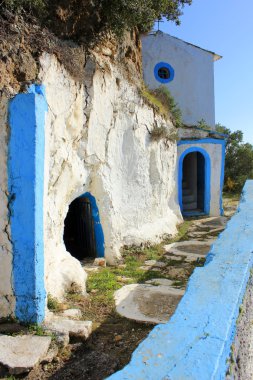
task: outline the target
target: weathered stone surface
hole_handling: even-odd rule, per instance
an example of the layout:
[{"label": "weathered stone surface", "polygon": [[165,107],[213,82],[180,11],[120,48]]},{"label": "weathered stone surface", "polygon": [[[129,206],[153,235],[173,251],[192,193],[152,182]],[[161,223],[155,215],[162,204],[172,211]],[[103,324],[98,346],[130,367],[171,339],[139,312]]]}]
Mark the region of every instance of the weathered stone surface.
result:
[{"label": "weathered stone surface", "polygon": [[166,266],[166,263],[160,261],[152,260],[146,260],[145,263],[145,265],[150,266],[159,267],[157,268],[162,268]]},{"label": "weathered stone surface", "polygon": [[198,256],[199,257],[201,258],[205,257],[210,250],[211,246],[213,242],[212,240],[201,241],[192,240],[188,240],[190,241],[179,242],[166,245],[164,247],[167,252],[172,253],[175,255],[195,257],[196,260]]},{"label": "weathered stone surface", "polygon": [[146,284],[157,285],[170,286],[172,285],[174,281],[168,279],[162,278],[156,278],[149,280],[145,282]]},{"label": "weathered stone surface", "polygon": [[0,364],[8,368],[10,374],[16,375],[28,372],[37,364],[39,363],[46,354],[48,350],[51,343],[51,337],[29,335],[19,336],[11,337],[13,336],[0,335]]},{"label": "weathered stone surface", "polygon": [[50,348],[46,354],[42,359],[41,362],[42,364],[47,363],[51,363],[53,360],[57,355],[59,350],[57,346],[55,344],[54,346]]},{"label": "weathered stone surface", "polygon": [[71,336],[78,337],[82,339],[87,339],[91,333],[92,331],[92,322],[90,321],[81,321],[71,320],[64,317],[58,316],[54,316],[53,318],[43,324],[43,326],[45,330],[62,334],[68,334],[71,338]]},{"label": "weathered stone surface", "polygon": [[80,310],[78,309],[66,309],[68,310],[64,310],[62,314],[65,318],[66,317],[72,318],[79,319],[82,317],[82,314]]},{"label": "weathered stone surface", "polygon": [[171,288],[167,286],[155,286],[144,284],[130,284],[132,285],[127,285],[115,292],[116,311],[121,315],[127,318],[139,321],[154,323],[166,323],[174,312],[178,303],[183,295],[185,291],[177,289]]},{"label": "weathered stone surface", "polygon": [[169,260],[176,261],[180,261],[184,258],[182,257],[177,255],[169,254],[165,254],[165,258]]},{"label": "weathered stone surface", "polygon": [[[74,281],[85,290],[85,274],[78,261],[67,252],[62,237],[64,226],[64,220],[71,202],[80,195],[89,192],[99,201],[99,213],[105,241],[105,257],[108,263],[115,263],[120,257],[120,247],[124,245],[141,244],[148,241],[159,242],[164,234],[174,235],[177,231],[176,225],[182,220],[178,204],[174,201],[176,188],[175,175],[177,148],[175,141],[167,141],[166,146],[162,140],[154,143],[150,141],[150,132],[154,125],[164,125],[165,120],[143,101],[136,88],[123,77],[121,70],[110,62],[110,69],[101,71],[101,65],[105,64],[106,56],[95,55],[98,62],[87,61],[85,67],[85,79],[82,84],[75,82],[53,55],[44,53],[40,58],[40,70],[38,78],[45,85],[48,110],[45,127],[47,147],[45,157],[45,192],[46,196],[44,209],[45,219],[45,278],[47,291],[59,299]],[[169,132],[174,130],[171,121],[165,122]],[[94,70],[88,70],[89,65]]]},{"label": "weathered stone surface", "polygon": [[139,269],[146,271],[151,271],[160,272],[161,270],[161,269],[156,267],[145,265],[143,267],[142,265]]}]

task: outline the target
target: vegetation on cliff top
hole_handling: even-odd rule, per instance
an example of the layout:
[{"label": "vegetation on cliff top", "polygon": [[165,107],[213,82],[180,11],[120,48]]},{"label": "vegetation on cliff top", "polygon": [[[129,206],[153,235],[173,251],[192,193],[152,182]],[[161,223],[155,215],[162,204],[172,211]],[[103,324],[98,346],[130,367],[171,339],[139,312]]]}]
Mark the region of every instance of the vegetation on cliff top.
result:
[{"label": "vegetation on cliff top", "polygon": [[226,151],[225,156],[225,171],[224,190],[230,192],[236,193],[240,193],[247,179],[253,179],[253,146],[249,143],[243,143],[243,132],[239,130],[233,132],[229,129],[217,123],[216,128],[217,131],[227,135]]},{"label": "vegetation on cliff top", "polygon": [[182,9],[186,4],[190,5],[192,0],[111,0],[1,0],[1,10],[6,8],[12,11],[25,13],[28,12],[39,19],[61,37],[74,39],[82,42],[93,41],[105,33],[112,32],[117,36],[122,35],[124,31],[136,28],[141,32],[146,32],[151,29],[155,20],[163,17],[178,24],[180,23],[179,18],[182,13]]}]

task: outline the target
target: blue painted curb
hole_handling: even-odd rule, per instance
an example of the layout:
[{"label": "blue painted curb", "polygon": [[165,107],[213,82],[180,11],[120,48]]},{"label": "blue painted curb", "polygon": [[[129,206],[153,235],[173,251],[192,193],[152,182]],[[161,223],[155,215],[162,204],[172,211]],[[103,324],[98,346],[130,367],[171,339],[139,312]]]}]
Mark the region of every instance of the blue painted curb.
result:
[{"label": "blue painted curb", "polygon": [[226,229],[213,244],[205,266],[201,268],[196,268],[190,279],[186,292],[169,322],[163,325],[157,325],[133,353],[130,363],[120,371],[109,377],[110,380],[216,380],[225,379],[230,351],[236,330],[236,323],[239,313],[239,308],[243,299],[253,263],[253,236],[252,232],[253,220],[253,181],[246,182],[238,211],[229,222]]},{"label": "blue painted curb", "polygon": [[45,114],[47,110],[47,104],[45,100],[44,87],[39,85],[32,85],[26,93],[20,94],[11,100],[9,107],[9,123],[10,131],[8,157],[8,178],[9,208],[11,231],[11,240],[13,248],[13,278],[14,294],[16,298],[16,306],[15,315],[21,322],[42,322],[44,318],[46,294],[44,284],[44,252],[43,207],[44,185],[44,153],[45,139],[44,134]]}]

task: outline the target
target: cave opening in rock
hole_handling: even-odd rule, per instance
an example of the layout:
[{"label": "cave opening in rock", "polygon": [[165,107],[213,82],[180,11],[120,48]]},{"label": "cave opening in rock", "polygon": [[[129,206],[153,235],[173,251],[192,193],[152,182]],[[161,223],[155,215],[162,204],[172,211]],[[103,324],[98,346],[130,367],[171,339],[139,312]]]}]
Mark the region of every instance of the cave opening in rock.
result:
[{"label": "cave opening in rock", "polygon": [[70,204],[68,212],[65,219],[64,226],[64,234],[63,236],[65,245],[68,252],[73,256],[79,260],[82,260],[86,258],[93,258],[97,257],[96,242],[95,230],[94,225],[94,221],[92,213],[92,206],[90,198],[87,196],[82,196],[77,198]]}]

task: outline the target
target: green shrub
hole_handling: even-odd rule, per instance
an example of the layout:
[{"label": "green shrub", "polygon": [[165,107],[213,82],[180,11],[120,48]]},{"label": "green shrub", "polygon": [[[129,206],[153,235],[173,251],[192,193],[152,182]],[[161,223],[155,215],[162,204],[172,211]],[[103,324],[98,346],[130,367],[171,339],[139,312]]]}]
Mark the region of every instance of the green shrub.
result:
[{"label": "green shrub", "polygon": [[51,28],[54,32],[62,37],[88,42],[96,40],[109,32],[113,32],[115,36],[120,37],[125,31],[129,31],[136,28],[141,32],[146,32],[151,30],[155,20],[164,17],[179,24],[179,18],[182,13],[182,9],[185,4],[191,5],[191,0],[159,0],[138,0],[67,0],[1,0],[1,9],[8,8],[14,11],[24,10],[32,13],[40,19],[43,23]]},{"label": "green shrub", "polygon": [[156,98],[160,101],[167,113],[171,115],[174,126],[178,128],[182,126],[182,115],[181,111],[170,92],[167,87],[163,86],[160,86],[160,87],[152,91],[152,92]]},{"label": "green shrub", "polygon": [[47,299],[47,306],[49,310],[57,311],[61,311],[62,309],[62,305],[58,302],[56,298],[54,298],[49,292]]},{"label": "green shrub", "polygon": [[44,11],[46,7],[46,4],[44,0],[2,0],[1,5],[1,6],[13,11],[18,11],[23,9],[26,10],[40,14],[39,13],[39,12]]},{"label": "green shrub", "polygon": [[197,127],[198,127],[205,130],[210,130],[212,129],[206,122],[203,118],[201,120],[197,122]]},{"label": "green shrub", "polygon": [[166,118],[170,117],[174,126],[178,128],[182,126],[182,116],[181,111],[169,91],[165,86],[161,86],[155,90],[151,90],[144,86],[143,86],[140,93],[143,98],[150,104],[155,107],[162,116]]}]

